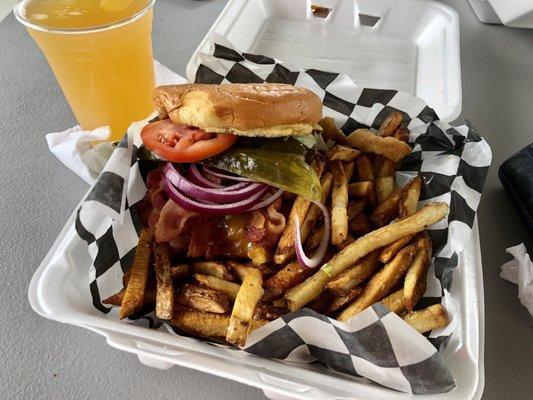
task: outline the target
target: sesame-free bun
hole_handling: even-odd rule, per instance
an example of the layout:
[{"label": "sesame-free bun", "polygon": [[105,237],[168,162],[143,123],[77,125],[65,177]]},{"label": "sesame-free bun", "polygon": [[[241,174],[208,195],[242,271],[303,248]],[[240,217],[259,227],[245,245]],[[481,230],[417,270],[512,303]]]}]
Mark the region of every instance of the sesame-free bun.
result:
[{"label": "sesame-free bun", "polygon": [[243,136],[258,136],[273,137],[308,134],[318,127],[317,123],[322,117],[322,106],[320,98],[310,90],[285,84],[264,83],[260,84],[189,84],[160,86],[155,89],[154,100],[160,118],[169,118],[176,124],[199,127],[207,132],[232,133]]}]

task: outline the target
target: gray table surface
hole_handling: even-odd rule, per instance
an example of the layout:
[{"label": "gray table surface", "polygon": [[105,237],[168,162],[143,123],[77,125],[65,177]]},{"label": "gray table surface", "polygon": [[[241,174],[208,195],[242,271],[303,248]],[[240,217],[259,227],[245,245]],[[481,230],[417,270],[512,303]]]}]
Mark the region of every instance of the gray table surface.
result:
[{"label": "gray table surface", "polygon": [[[0,367],[0,397],[4,399],[131,399],[262,398],[259,390],[227,380],[179,367],[164,371],[148,368],[138,362],[135,356],[109,347],[103,338],[86,330],[46,320],[32,311],[27,301],[27,290],[32,274],[43,258],[68,217],[88,187],[49,153],[44,138],[44,133],[62,130],[73,125],[75,121],[42,55],[21,26],[10,14],[0,24],[0,135],[2,146],[0,182],[0,220],[2,224],[0,246],[0,270],[2,274],[0,320],[0,344],[2,359]],[[484,275],[486,326],[485,366],[486,376],[484,399],[515,399],[530,398],[533,388],[532,364],[533,356],[533,320],[517,300],[517,287],[498,278],[500,266],[509,259],[504,248],[525,241],[531,254],[533,247],[532,238],[519,219],[497,179],[497,169],[502,161],[533,140],[533,30],[521,30],[481,24],[473,15],[466,1],[448,0],[449,4],[459,12],[461,21],[461,46],[463,89],[463,110],[460,120],[468,118],[492,145],[494,157],[479,211],[479,217]],[[161,0],[157,2],[153,35],[155,57],[182,75],[193,51],[224,5],[224,0],[193,1],[177,0]]]}]

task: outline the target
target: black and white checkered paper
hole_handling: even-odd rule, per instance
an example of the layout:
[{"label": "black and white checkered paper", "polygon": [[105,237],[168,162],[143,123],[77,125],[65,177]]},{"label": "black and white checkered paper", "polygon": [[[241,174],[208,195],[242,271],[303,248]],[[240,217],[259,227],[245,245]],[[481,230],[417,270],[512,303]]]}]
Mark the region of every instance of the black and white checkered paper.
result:
[{"label": "black and white checkered paper", "polygon": [[[330,72],[293,68],[269,57],[238,52],[223,40],[217,40],[219,44],[212,44],[210,52],[197,54],[193,80],[201,83],[270,82],[287,83],[308,88],[322,98],[324,115],[333,117],[346,135],[361,127],[378,128],[390,112],[397,110],[402,111],[411,133],[409,141],[413,149],[397,173],[399,185],[419,174],[424,180],[420,204],[442,200],[450,205],[450,212],[447,218],[428,229],[434,245],[434,257],[429,273],[428,289],[420,303],[425,306],[442,302],[449,313],[452,321],[448,327],[434,331],[426,338],[380,304],[375,305],[343,324],[307,309],[288,314],[251,333],[243,350],[251,354],[293,362],[316,362],[346,374],[365,377],[384,386],[407,393],[424,394],[447,392],[455,386],[454,380],[443,361],[440,352],[445,346],[457,323],[455,304],[461,301],[450,294],[454,269],[458,266],[459,255],[470,238],[484,182],[491,160],[491,151],[487,143],[469,126],[452,127],[439,121],[434,111],[420,99],[399,91],[364,88],[353,83],[348,76]],[[130,266],[141,227],[134,205],[143,198],[146,188],[136,158],[136,148],[130,137],[119,146],[78,212],[76,227],[78,234],[87,244],[93,263],[89,271],[92,304],[111,319],[118,317],[100,301],[121,289],[123,271]],[[150,323],[151,328],[163,328],[162,323]]]}]

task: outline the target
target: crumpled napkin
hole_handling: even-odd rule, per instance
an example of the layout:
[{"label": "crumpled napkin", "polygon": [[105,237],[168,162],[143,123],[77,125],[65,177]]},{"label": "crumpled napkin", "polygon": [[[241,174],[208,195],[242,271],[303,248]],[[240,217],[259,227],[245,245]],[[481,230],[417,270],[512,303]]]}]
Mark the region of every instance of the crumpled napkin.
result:
[{"label": "crumpled napkin", "polygon": [[[114,148],[112,144],[106,141],[110,135],[110,130],[108,126],[100,127],[90,131],[85,131],[78,125],[64,131],[46,134],[46,138],[49,149],[62,163],[74,172],[90,185],[94,183],[97,177],[102,170],[110,156]],[[155,80],[157,85],[188,83],[188,81],[165,66],[154,59]],[[155,112],[143,121],[133,123],[128,130],[132,129],[137,130],[140,123],[144,126],[145,122],[155,116]],[[95,142],[101,142],[95,145]]]},{"label": "crumpled napkin", "polygon": [[518,284],[518,296],[522,305],[527,308],[531,316],[533,317],[533,264],[524,244],[520,244],[506,249],[506,252],[512,255],[514,259],[502,265],[501,270],[500,277],[515,284]]}]

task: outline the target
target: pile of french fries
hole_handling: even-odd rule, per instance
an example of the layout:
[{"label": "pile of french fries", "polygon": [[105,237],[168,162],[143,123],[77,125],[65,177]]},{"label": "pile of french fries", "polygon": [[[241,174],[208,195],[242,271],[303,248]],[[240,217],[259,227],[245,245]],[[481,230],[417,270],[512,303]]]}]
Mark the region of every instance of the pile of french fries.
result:
[{"label": "pile of french fries", "polygon": [[432,203],[418,210],[418,202],[422,186],[421,177],[416,177],[400,188],[395,184],[395,170],[411,149],[407,143],[409,135],[401,113],[395,112],[387,117],[377,133],[361,128],[346,137],[336,127],[331,118],[324,118],[320,123],[324,140],[335,143],[327,153],[316,157],[311,165],[320,177],[322,189],[322,203],[329,207],[331,222],[330,244],[321,268],[311,269],[299,263],[295,256],[296,220],[302,221],[300,228],[301,239],[308,255],[316,250],[323,235],[322,213],[317,205],[299,196],[294,199],[285,229],[268,263],[256,265],[240,260],[221,260],[217,261],[191,260],[185,264],[172,265],[168,244],[155,242],[149,228],[142,229],[133,265],[124,276],[124,289],[102,302],[120,307],[119,314],[121,318],[144,314],[154,309],[157,317],[169,321],[181,332],[244,347],[248,333],[287,313],[306,307],[341,321],[346,321],[376,303],[381,302],[418,331],[422,333],[448,325],[447,313],[440,303],[417,311],[416,306],[426,289],[427,275],[432,253],[432,243],[424,229],[445,217],[449,207],[443,203]]}]

